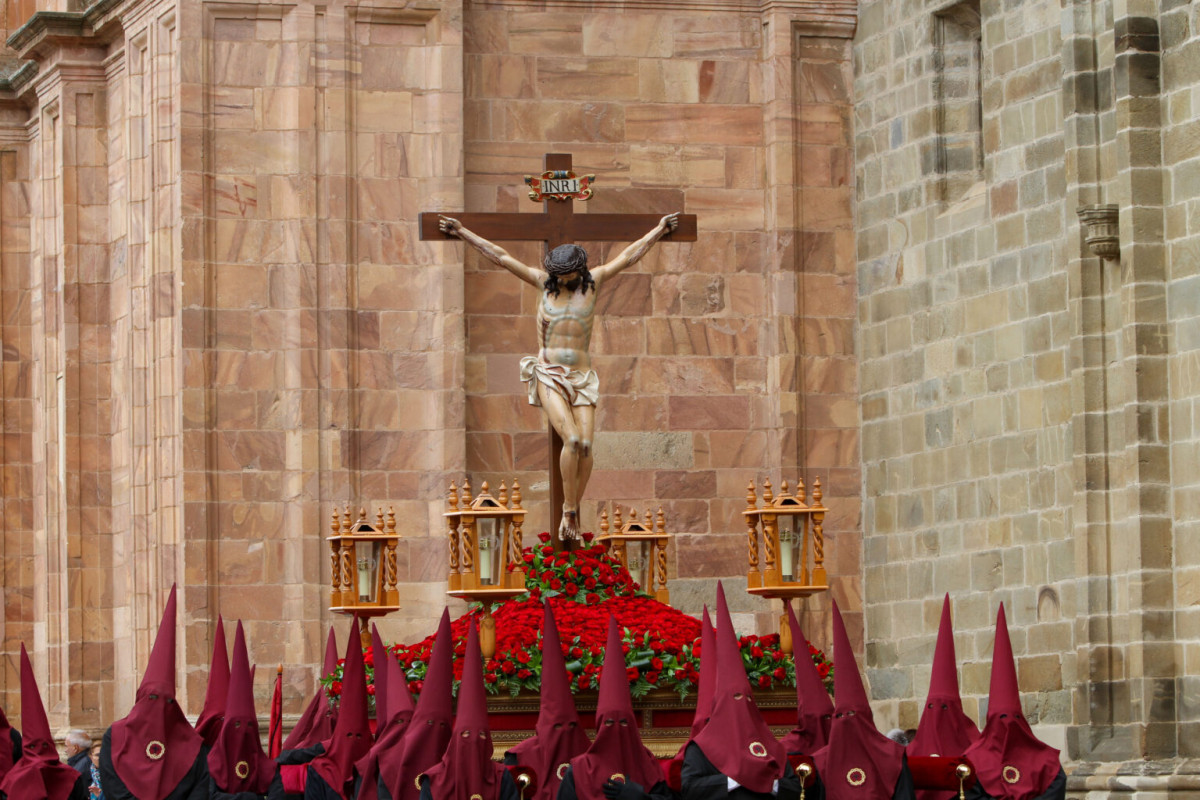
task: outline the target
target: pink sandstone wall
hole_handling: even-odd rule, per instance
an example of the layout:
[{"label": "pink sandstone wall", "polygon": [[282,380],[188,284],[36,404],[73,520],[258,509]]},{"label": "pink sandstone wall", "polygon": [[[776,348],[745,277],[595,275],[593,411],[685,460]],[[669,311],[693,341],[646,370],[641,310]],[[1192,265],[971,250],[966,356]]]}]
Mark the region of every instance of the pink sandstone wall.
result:
[{"label": "pink sandstone wall", "polygon": [[[169,585],[182,586],[180,659],[185,708],[199,711],[217,614],[245,620],[258,664],[284,664],[289,713],[311,693],[327,625],[347,626],[328,612],[326,532],[334,508],[394,506],[401,530],[401,611],[380,624],[386,640],[426,635],[445,602],[444,494],[450,481],[521,479],[532,534],[547,527],[545,435],[516,378],[518,357],[534,352],[533,292],[450,243],[419,242],[415,220],[420,210],[540,210],[522,196],[521,175],[539,170],[543,152],[570,152],[581,169],[598,173],[597,196],[584,212],[680,210],[700,217],[697,243],[661,246],[606,291],[592,347],[604,386],[596,469],[584,509],[587,528],[604,502],[664,509],[676,541],[670,567],[675,603],[693,612],[712,595],[713,579],[744,576],[746,482],[821,479],[828,507],[826,566],[860,636],[859,503],[850,150],[849,41],[855,23],[853,2],[690,6],[658,1],[581,9],[525,4],[162,3],[124,2],[15,39],[16,55],[39,66],[0,93],[0,302],[3,311],[5,654],[31,642],[55,723],[100,728],[127,710]],[[734,592],[742,626],[773,629],[769,606]],[[809,602],[806,625],[823,630],[826,602]],[[3,702],[12,707],[15,674],[6,666]],[[271,669],[258,670],[264,699]],[[618,244],[591,248],[600,260]]]}]

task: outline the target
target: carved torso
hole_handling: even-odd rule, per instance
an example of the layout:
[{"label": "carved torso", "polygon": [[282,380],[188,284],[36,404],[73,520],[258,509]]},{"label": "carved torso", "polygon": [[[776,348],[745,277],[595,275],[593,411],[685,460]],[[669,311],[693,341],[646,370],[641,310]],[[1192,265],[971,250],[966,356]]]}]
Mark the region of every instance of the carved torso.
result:
[{"label": "carved torso", "polygon": [[585,371],[590,368],[589,346],[592,332],[597,293],[594,289],[583,293],[560,286],[558,297],[544,290],[537,312],[538,325],[541,336],[539,358],[542,362],[561,365],[571,369]]}]

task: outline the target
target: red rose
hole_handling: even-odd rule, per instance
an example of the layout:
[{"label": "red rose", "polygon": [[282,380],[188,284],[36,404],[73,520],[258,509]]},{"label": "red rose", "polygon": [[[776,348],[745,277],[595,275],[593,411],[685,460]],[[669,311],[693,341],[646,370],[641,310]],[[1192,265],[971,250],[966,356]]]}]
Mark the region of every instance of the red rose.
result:
[{"label": "red rose", "polygon": [[340,695],[342,691],[342,683],[339,681],[333,681],[330,685],[330,693],[336,696]]},{"label": "red rose", "polygon": [[564,577],[568,579],[573,579],[577,578],[579,573],[572,567],[568,567],[564,572]]},{"label": "red rose", "polygon": [[561,581],[557,578],[552,578],[550,581],[550,588],[555,591],[558,591],[562,589],[562,585]]},{"label": "red rose", "polygon": [[574,583],[568,583],[564,589],[564,593],[569,597],[575,596],[579,592],[578,586]]},{"label": "red rose", "polygon": [[484,677],[485,682],[489,684],[494,684],[497,680],[497,675],[492,672],[488,672]]},{"label": "red rose", "polygon": [[530,589],[530,596],[535,600],[540,599],[541,595],[541,588],[536,586],[535,586]]},{"label": "red rose", "polygon": [[529,669],[523,668],[517,671],[517,678],[523,680],[528,679],[533,673]]},{"label": "red rose", "polygon": [[524,664],[528,664],[531,658],[529,652],[522,650],[517,653],[517,659],[520,663]]},{"label": "red rose", "polygon": [[376,691],[374,684],[369,684],[366,688],[367,694],[371,696],[375,695]]},{"label": "red rose", "polygon": [[677,669],[674,673],[675,681],[681,682],[687,679],[688,674],[686,669]]},{"label": "red rose", "polygon": [[530,564],[534,563],[534,555],[530,552],[525,552],[522,557],[525,563]]},{"label": "red rose", "polygon": [[596,588],[597,583],[595,579],[591,577],[587,577],[584,581],[584,585],[586,589],[591,590]]},{"label": "red rose", "polygon": [[751,649],[751,656],[755,658],[761,658],[763,655],[763,650],[757,646],[752,646]]},{"label": "red rose", "polygon": [[821,678],[827,677],[831,667],[827,663],[823,663],[818,666],[818,672]]},{"label": "red rose", "polygon": [[423,687],[423,681],[419,680],[409,682],[409,689],[411,693],[415,694],[419,694]]},{"label": "red rose", "polygon": [[659,672],[655,671],[650,672],[646,673],[646,681],[653,684],[656,683],[659,677]]},{"label": "red rose", "polygon": [[582,538],[585,543],[589,543],[593,540],[594,536],[593,532],[582,532]]},{"label": "red rose", "polygon": [[770,676],[766,675],[759,676],[758,682],[759,686],[765,688],[771,686],[771,680]]},{"label": "red rose", "polygon": [[588,688],[591,680],[590,676],[586,674],[581,674],[577,676],[577,684],[580,689],[584,689]]},{"label": "red rose", "polygon": [[549,532],[541,532],[538,536],[539,541],[545,543],[549,542],[551,537]]},{"label": "red rose", "polygon": [[663,652],[664,646],[662,642],[656,639],[651,641],[650,648],[653,652],[657,654]]},{"label": "red rose", "polygon": [[786,672],[785,668],[781,667],[777,667],[773,673],[775,680],[784,680],[786,677]]},{"label": "red rose", "polygon": [[776,650],[772,652],[772,657],[774,661],[778,662],[784,660],[784,652]]},{"label": "red rose", "polygon": [[502,671],[506,674],[510,675],[514,673],[516,668],[514,663],[509,660],[505,660],[501,666]]},{"label": "red rose", "polygon": [[661,671],[663,668],[663,663],[661,659],[653,656],[650,663],[653,670],[657,671]]},{"label": "red rose", "polygon": [[585,600],[588,605],[593,605],[599,603],[599,596],[592,592],[588,592],[585,597]]},{"label": "red rose", "polygon": [[632,681],[636,681],[639,677],[639,670],[635,667],[627,667],[627,674],[628,680]]}]

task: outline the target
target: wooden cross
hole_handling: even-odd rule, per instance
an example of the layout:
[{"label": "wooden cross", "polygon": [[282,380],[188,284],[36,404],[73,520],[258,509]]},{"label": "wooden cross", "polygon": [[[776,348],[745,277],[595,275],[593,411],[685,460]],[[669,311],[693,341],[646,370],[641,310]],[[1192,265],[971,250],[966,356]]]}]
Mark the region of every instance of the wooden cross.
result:
[{"label": "wooden cross", "polygon": [[[543,241],[547,253],[558,245],[579,242],[635,241],[660,222],[661,214],[574,214],[572,200],[543,199],[543,214],[485,212],[456,214],[452,212],[424,212],[419,215],[420,240],[458,240],[439,229],[439,214],[446,213],[459,219],[465,227],[486,239],[494,241]],[[563,443],[553,428],[549,427],[550,455],[551,532],[557,530],[561,517],[563,494],[559,457]],[[691,242],[697,239],[697,216],[680,214],[677,229],[662,236],[662,241]],[[572,170],[571,154],[544,154],[544,171]]]}]

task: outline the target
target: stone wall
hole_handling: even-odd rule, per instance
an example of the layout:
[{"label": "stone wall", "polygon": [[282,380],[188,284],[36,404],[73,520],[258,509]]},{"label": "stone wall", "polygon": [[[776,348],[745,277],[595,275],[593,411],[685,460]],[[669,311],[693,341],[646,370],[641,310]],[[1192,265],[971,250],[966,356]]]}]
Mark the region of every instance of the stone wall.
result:
[{"label": "stone wall", "polygon": [[[863,2],[855,44],[856,164],[864,502],[864,573],[866,621],[867,671],[887,725],[915,726],[926,687],[942,593],[952,597],[967,710],[985,711],[993,621],[1000,601],[1007,607],[1027,716],[1072,759],[1088,761],[1163,760],[1196,755],[1188,736],[1196,676],[1194,624],[1186,625],[1195,594],[1192,489],[1199,476],[1194,457],[1195,353],[1198,325],[1194,274],[1197,194],[1195,144],[1195,8],[1180,3]],[[1085,244],[1077,208],[1112,203],[1119,213],[1120,258],[1100,259]],[[1087,782],[1082,768],[1074,789],[1109,787]]]},{"label": "stone wall", "polygon": [[[698,243],[661,246],[606,291],[593,345],[605,392],[585,528],[606,501],[664,511],[677,540],[670,573],[678,605],[697,612],[718,579],[745,575],[745,490],[750,481],[822,481],[830,579],[860,632],[859,466],[853,336],[855,286],[851,205],[850,2],[684,5],[656,0],[617,7],[516,3],[129,2],[24,19],[7,43],[22,69],[0,85],[0,201],[6,493],[4,653],[30,642],[55,723],[99,729],[128,709],[167,588],[180,583],[182,702],[199,711],[217,614],[244,619],[258,664],[284,664],[286,711],[297,712],[311,691],[328,624],[327,593],[329,516],[344,507],[394,507],[401,532],[401,612],[380,623],[384,638],[408,640],[431,630],[445,600],[444,495],[451,480],[520,480],[533,534],[547,526],[545,434],[515,375],[518,357],[534,352],[533,291],[467,255],[457,243],[419,241],[416,222],[420,210],[540,210],[523,197],[522,175],[539,171],[543,152],[572,152],[579,170],[598,173],[597,196],[584,211],[689,212],[700,216]],[[773,630],[778,609],[736,593],[739,624]],[[825,630],[825,602],[809,601],[805,621],[812,632]],[[596,261],[622,243],[593,246]]]}]

